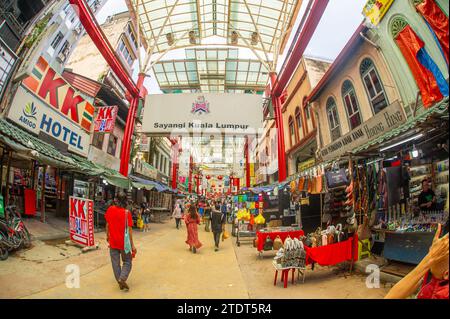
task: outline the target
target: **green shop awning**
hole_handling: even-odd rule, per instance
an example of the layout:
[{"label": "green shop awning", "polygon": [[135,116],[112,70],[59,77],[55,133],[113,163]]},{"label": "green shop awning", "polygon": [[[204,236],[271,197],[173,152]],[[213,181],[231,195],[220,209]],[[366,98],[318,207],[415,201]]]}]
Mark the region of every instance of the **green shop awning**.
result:
[{"label": "green shop awning", "polygon": [[142,189],[151,190],[155,188],[155,186],[147,184],[140,183],[138,182],[132,181],[133,188],[134,187],[140,189]]},{"label": "green shop awning", "polygon": [[36,160],[42,164],[46,164],[55,167],[69,169],[77,169],[77,164],[73,159],[61,153],[51,145],[41,140],[20,128],[19,128],[3,119],[0,119],[0,132],[1,140],[15,151],[28,156]]},{"label": "green shop awning", "polygon": [[410,118],[404,123],[395,129],[392,130],[354,149],[352,152],[354,154],[364,151],[373,146],[375,146],[388,141],[416,127],[417,124],[425,122],[429,117],[436,114],[441,115],[448,113],[449,99],[447,96],[444,100],[436,104],[432,107],[415,116]]}]

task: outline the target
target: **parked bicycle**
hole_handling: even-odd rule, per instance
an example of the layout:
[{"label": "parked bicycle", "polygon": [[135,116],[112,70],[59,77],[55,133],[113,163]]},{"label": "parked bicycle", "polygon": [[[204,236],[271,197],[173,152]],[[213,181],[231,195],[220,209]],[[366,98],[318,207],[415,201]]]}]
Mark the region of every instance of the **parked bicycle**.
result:
[{"label": "parked bicycle", "polygon": [[15,206],[7,206],[6,209],[6,216],[9,218],[0,218],[0,260],[7,260],[10,251],[15,250],[22,248],[29,248],[31,245],[31,240],[29,232],[26,227],[22,220],[20,215],[17,211]]}]

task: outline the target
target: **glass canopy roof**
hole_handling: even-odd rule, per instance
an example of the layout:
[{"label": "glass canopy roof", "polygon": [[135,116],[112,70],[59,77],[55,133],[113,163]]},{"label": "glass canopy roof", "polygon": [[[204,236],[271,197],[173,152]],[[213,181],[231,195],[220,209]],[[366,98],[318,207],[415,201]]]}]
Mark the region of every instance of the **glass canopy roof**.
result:
[{"label": "glass canopy roof", "polygon": [[282,53],[303,0],[131,0],[135,12],[139,19],[142,32],[147,40],[150,50],[150,54],[161,53],[172,49],[203,44],[203,39],[211,37],[217,37],[225,39],[225,45],[247,47],[267,53]]},{"label": "glass canopy roof", "polygon": [[196,92],[200,91],[204,93],[215,92],[233,92],[237,93],[254,92],[263,92],[267,83],[269,71],[259,60],[238,59],[238,49],[211,49],[185,49],[187,59],[183,60],[174,60],[160,61],[153,66],[154,73],[160,87],[165,93],[188,92]]}]

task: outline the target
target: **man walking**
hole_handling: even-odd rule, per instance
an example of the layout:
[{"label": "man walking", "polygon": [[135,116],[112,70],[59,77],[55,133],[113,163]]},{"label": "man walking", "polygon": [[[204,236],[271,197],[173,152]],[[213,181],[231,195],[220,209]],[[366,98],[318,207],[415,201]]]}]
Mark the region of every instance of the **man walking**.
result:
[{"label": "man walking", "polygon": [[224,230],[225,226],[225,216],[220,210],[220,204],[216,204],[211,214],[211,229],[213,233],[215,244],[215,251],[218,251],[219,249],[220,238],[221,234]]},{"label": "man walking", "polygon": [[[132,227],[133,223],[130,211],[126,209],[127,205],[127,197],[125,193],[120,193],[118,196],[118,203],[108,208],[105,215],[107,240],[109,244],[111,261],[115,278],[119,285],[119,289],[128,291],[129,287],[126,282],[131,271],[132,265],[132,259],[137,251],[134,245],[132,234]],[[125,240],[129,240],[130,241],[131,251],[125,251],[130,247],[125,244]],[[121,258],[123,264],[121,267]],[[126,231],[128,236],[125,236]]]}]

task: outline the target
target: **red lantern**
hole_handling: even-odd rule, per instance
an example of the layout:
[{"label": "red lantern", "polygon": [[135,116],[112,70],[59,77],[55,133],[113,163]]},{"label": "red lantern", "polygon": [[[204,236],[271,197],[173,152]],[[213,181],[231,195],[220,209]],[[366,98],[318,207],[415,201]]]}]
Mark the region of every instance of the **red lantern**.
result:
[{"label": "red lantern", "polygon": [[211,177],[212,176],[208,175],[206,177],[207,180],[211,179]]},{"label": "red lantern", "polygon": [[216,178],[218,178],[218,180],[222,180],[223,178],[224,177],[220,175]]}]

